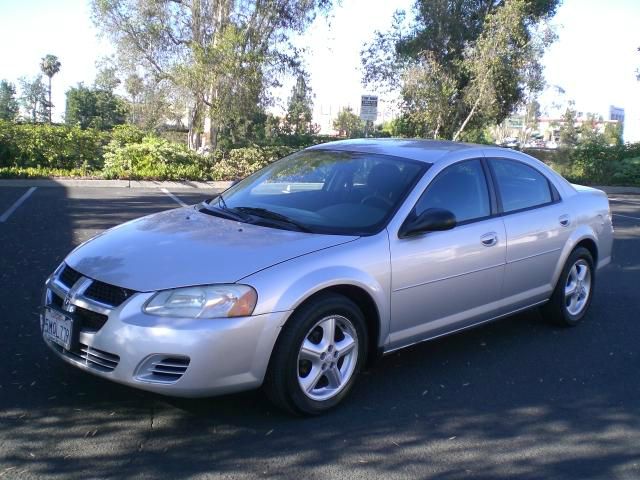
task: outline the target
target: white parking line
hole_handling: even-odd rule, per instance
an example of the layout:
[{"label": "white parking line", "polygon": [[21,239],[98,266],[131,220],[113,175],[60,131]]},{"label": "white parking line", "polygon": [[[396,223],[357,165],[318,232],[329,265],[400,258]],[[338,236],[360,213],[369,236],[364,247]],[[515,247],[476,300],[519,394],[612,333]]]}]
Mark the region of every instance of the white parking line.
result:
[{"label": "white parking line", "polygon": [[8,210],[7,209],[1,217],[0,215],[0,222],[5,222],[15,211],[38,187],[32,187],[24,193]]},{"label": "white parking line", "polygon": [[639,220],[640,222],[640,217],[631,216],[620,214],[613,213],[612,215],[630,219]]},{"label": "white parking line", "polygon": [[161,188],[161,191],[167,195],[175,201],[175,202],[184,207],[189,206],[165,188]]}]

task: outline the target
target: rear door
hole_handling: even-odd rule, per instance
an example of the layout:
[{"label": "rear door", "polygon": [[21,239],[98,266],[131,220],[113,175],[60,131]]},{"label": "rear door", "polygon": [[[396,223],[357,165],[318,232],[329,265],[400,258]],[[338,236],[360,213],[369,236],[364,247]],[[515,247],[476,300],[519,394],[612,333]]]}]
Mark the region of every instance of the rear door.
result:
[{"label": "rear door", "polygon": [[429,208],[445,208],[455,213],[458,224],[453,230],[426,233],[417,237],[399,238],[396,232],[390,232],[390,243],[392,274],[390,348],[394,348],[460,328],[487,316],[499,298],[505,260],[506,237],[502,218],[497,215],[492,187],[488,180],[487,170],[481,159],[470,159],[448,166],[432,180],[414,207],[410,215],[417,215]]},{"label": "rear door", "polygon": [[553,289],[552,278],[563,248],[573,228],[574,221],[556,189],[543,173],[533,166],[518,160],[505,158],[490,158],[488,162],[492,172],[506,230],[506,255],[505,278],[502,296],[505,301],[505,307],[510,310],[547,299]]}]

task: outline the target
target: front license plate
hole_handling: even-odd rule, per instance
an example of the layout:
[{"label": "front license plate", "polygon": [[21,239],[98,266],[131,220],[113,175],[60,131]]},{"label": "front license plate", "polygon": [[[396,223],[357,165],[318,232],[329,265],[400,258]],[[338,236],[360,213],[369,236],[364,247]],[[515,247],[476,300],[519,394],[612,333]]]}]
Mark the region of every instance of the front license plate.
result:
[{"label": "front license plate", "polygon": [[69,350],[71,346],[73,327],[73,322],[71,318],[67,317],[63,314],[47,307],[45,311],[43,327],[43,336],[47,339],[56,343],[63,347],[64,349]]}]

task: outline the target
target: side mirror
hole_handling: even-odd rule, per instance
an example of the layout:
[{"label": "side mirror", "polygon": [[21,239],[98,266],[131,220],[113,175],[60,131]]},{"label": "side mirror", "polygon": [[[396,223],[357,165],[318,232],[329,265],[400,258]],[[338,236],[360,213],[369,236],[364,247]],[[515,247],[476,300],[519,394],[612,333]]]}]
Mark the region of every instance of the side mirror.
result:
[{"label": "side mirror", "polygon": [[453,229],[457,224],[455,216],[451,211],[445,209],[435,208],[430,208],[421,213],[419,216],[407,219],[400,229],[399,234],[399,238],[411,237],[423,233],[434,231],[443,231]]}]

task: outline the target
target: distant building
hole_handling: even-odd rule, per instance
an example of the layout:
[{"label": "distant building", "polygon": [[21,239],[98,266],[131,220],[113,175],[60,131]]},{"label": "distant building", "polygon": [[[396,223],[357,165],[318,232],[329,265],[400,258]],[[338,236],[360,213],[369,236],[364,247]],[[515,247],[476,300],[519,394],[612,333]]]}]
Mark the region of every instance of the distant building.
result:
[{"label": "distant building", "polygon": [[612,105],[610,106],[609,107],[609,120],[617,121],[618,122],[622,125],[624,126],[625,115],[625,111],[624,108],[616,107]]}]

